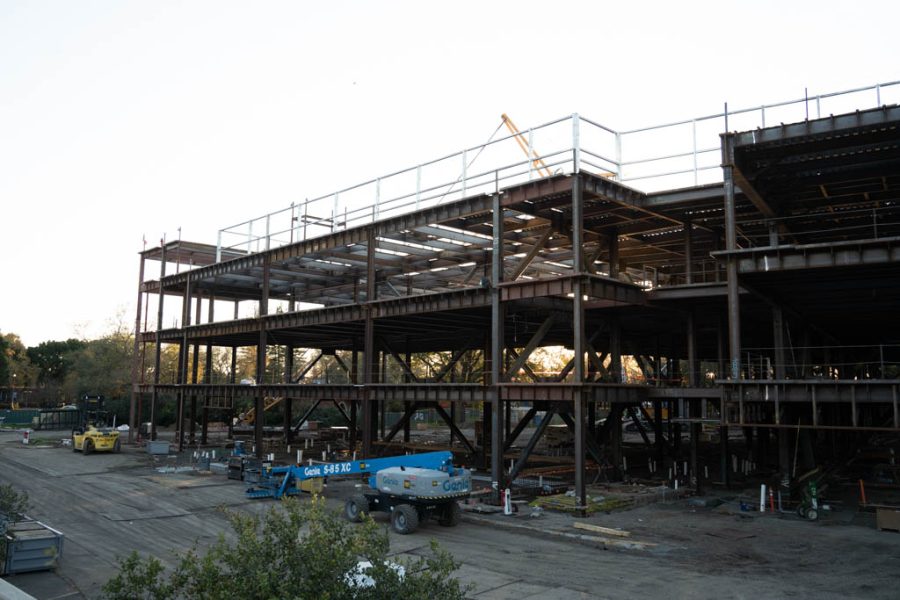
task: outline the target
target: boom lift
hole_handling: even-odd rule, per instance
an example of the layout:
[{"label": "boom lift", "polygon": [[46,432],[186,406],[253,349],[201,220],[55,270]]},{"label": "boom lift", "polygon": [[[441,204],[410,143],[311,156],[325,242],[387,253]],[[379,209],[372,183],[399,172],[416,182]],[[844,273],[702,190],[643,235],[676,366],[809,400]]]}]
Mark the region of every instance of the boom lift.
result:
[{"label": "boom lift", "polygon": [[457,500],[467,498],[471,489],[471,472],[452,465],[452,453],[447,451],[304,466],[298,465],[264,467],[258,480],[245,491],[248,498],[279,498],[300,493],[300,483],[307,480],[358,474],[368,474],[369,491],[355,494],[346,500],[344,513],[347,519],[356,523],[367,513],[377,511],[390,512],[392,528],[399,534],[413,533],[421,521],[436,517],[442,526],[455,526],[460,520],[460,510]]}]

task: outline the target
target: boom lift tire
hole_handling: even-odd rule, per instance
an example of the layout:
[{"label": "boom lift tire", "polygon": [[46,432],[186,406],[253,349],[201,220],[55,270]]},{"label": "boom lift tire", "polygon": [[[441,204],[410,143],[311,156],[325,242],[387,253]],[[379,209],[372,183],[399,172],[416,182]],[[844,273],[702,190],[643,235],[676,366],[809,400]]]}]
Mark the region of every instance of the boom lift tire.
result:
[{"label": "boom lift tire", "polygon": [[348,521],[353,522],[360,522],[369,511],[369,506],[367,498],[361,494],[355,494],[346,500],[344,514]]},{"label": "boom lift tire", "polygon": [[90,454],[94,451],[93,443],[90,439],[86,439],[83,444],[83,454],[86,455]]},{"label": "boom lift tire", "polygon": [[418,528],[419,522],[419,514],[415,507],[407,504],[400,504],[396,506],[391,514],[391,523],[395,532],[402,535],[413,533]]},{"label": "boom lift tire", "polygon": [[117,439],[114,445],[113,449],[113,453],[120,453],[121,451],[121,444],[120,440]]},{"label": "boom lift tire", "polygon": [[460,522],[461,516],[461,510],[458,503],[455,500],[446,505],[438,521],[441,526],[448,527],[455,527]]}]

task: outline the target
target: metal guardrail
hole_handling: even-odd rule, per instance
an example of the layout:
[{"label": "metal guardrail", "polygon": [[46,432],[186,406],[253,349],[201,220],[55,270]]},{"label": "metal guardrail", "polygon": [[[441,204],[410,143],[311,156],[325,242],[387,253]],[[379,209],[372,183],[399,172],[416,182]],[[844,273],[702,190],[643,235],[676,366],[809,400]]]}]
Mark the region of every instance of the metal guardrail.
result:
[{"label": "metal guardrail", "polygon": [[900,375],[900,344],[890,343],[873,345],[788,346],[782,350],[785,356],[785,362],[779,364],[775,360],[775,347],[746,347],[742,349],[745,373],[745,379],[775,379],[777,371],[783,371],[788,378],[849,379],[858,380],[881,379],[897,379]]},{"label": "metal guardrail", "polygon": [[[735,110],[724,109],[721,113],[647,127],[620,131],[583,117],[576,113],[523,131],[530,155],[537,152],[553,174],[571,174],[587,169],[646,192],[721,182],[719,134],[726,131],[746,130],[880,106],[891,101],[900,102],[900,80],[857,88]],[[251,254],[482,193],[494,193],[497,189],[539,178],[533,161],[524,156],[512,134],[452,154],[291,205],[283,209],[219,230],[217,242],[217,261],[221,261],[223,248]]]}]

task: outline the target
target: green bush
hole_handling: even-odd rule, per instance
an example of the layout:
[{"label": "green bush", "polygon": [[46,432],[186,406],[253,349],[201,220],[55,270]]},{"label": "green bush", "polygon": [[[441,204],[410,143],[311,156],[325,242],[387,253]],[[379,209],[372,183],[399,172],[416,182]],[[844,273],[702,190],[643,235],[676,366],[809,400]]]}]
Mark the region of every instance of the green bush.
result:
[{"label": "green bush", "polygon": [[[177,565],[169,573],[154,556],[143,559],[135,552],[119,563],[119,573],[103,586],[104,597],[113,600],[189,598],[193,600],[257,599],[366,600],[403,598],[413,600],[462,600],[467,590],[451,574],[459,567],[452,557],[433,542],[430,556],[413,561],[393,562],[388,559],[389,543],[387,531],[368,518],[361,524],[351,524],[326,509],[324,499],[314,497],[310,502],[287,498],[261,516],[224,511],[235,534],[231,540],[221,536],[204,555],[197,547],[177,557]],[[372,580],[370,585],[357,584],[351,576],[361,559],[373,564],[366,574]],[[398,563],[403,569],[402,575],[397,568]]]}]

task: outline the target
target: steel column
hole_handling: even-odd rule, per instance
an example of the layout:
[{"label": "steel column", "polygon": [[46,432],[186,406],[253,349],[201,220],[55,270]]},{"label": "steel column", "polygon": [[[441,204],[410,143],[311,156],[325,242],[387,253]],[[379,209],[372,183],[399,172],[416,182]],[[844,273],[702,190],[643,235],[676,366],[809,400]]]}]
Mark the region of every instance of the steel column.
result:
[{"label": "steel column", "polygon": [[[206,346],[204,373],[203,382],[208,385],[212,383],[213,345],[208,342]],[[201,444],[206,444],[208,440],[209,402],[209,397],[207,396],[204,401],[201,413]],[[207,319],[209,323],[213,323],[214,319],[214,313],[215,297],[214,293],[210,292],[209,296],[208,315]]]},{"label": "steel column", "polygon": [[780,306],[772,308],[775,369],[775,378],[778,380],[784,380],[787,376],[784,336],[783,311]]},{"label": "steel column", "polygon": [[[585,404],[584,391],[579,387],[575,392],[573,412],[574,421],[575,485],[576,513],[586,517],[587,498],[586,489],[586,457]],[[585,355],[586,345],[584,299],[582,284],[582,278],[578,277],[573,282],[573,338],[574,360],[573,377],[576,384],[581,387],[585,380]],[[584,256],[582,250],[584,241],[583,228],[583,210],[581,178],[576,176],[572,182],[572,234],[574,271],[577,276],[584,273]]]},{"label": "steel column", "polygon": [[491,465],[492,499],[499,504],[501,487],[504,483],[503,478],[503,430],[502,389],[499,384],[504,381],[504,361],[503,357],[505,312],[501,299],[500,288],[504,275],[503,269],[504,249],[504,223],[503,210],[499,193],[492,195],[492,226],[493,232],[491,266],[491,330],[490,351],[491,361],[490,372],[492,389],[491,424]]},{"label": "steel column", "polygon": [[500,295],[500,285],[503,281],[503,208],[500,203],[500,194],[494,194],[491,199],[493,235],[491,261],[491,409],[491,486],[493,501],[500,503],[500,487],[503,483],[503,399],[500,384],[505,380],[503,359],[505,310]]},{"label": "steel column", "polygon": [[[357,415],[358,402],[355,400],[351,400],[350,413],[350,418],[351,422],[349,434],[350,450],[355,452],[358,438]],[[356,386],[359,382],[359,360],[358,341],[354,338],[351,359],[350,382]]]},{"label": "steel column", "polygon": [[371,456],[374,438],[376,423],[373,413],[373,402],[368,385],[374,383],[377,372],[377,360],[375,346],[375,326],[373,314],[374,307],[371,303],[375,300],[377,291],[376,282],[375,255],[376,238],[373,227],[369,227],[367,231],[366,295],[367,307],[365,321],[364,354],[364,365],[363,382],[366,386],[362,407],[363,434],[362,439],[362,452],[364,457]]},{"label": "steel column", "polygon": [[[699,376],[697,354],[695,314],[693,308],[689,308],[687,316],[687,350],[688,372],[688,386],[695,389],[699,384]],[[690,461],[696,493],[701,495],[703,486],[702,473],[699,463],[699,444],[701,432],[701,423],[692,420],[690,427]],[[700,417],[700,407],[698,403],[705,401],[696,399],[689,402],[689,416],[695,419]]]},{"label": "steel column", "polygon": [[162,244],[161,255],[161,263],[159,285],[157,324],[155,336],[154,382],[151,398],[151,411],[150,418],[151,424],[150,439],[155,441],[157,436],[156,419],[156,412],[158,401],[158,392],[157,388],[160,382],[161,354],[161,338],[160,334],[163,324],[164,300],[164,289],[163,280],[165,276],[166,268],[166,249],[165,244]]},{"label": "steel column", "polygon": [[[191,277],[189,272],[185,281],[184,294],[182,304],[182,327],[183,333],[179,349],[179,358],[177,378],[177,384],[182,385],[188,381],[188,363],[189,347],[187,333],[187,328],[191,322]],[[179,452],[183,450],[185,433],[184,427],[185,394],[183,388],[179,388],[177,395],[177,411],[176,421],[177,445]]]},{"label": "steel column", "polygon": [[621,325],[617,315],[613,312],[609,319],[610,364],[609,369],[609,373],[614,383],[621,383],[623,379],[622,362],[622,336]]},{"label": "steel column", "polygon": [[141,318],[143,295],[140,287],[143,283],[145,268],[145,257],[142,251],[141,256],[139,270],[139,283],[134,334],[133,352],[131,374],[132,388],[130,398],[128,444],[134,443],[134,432],[138,430],[138,425],[141,417],[138,413],[138,393],[135,388],[135,385],[139,379],[138,375],[140,367],[140,357]]},{"label": "steel column", "polygon": [[[291,444],[292,440],[292,409],[293,399],[289,396],[282,398],[283,406],[283,432],[286,444]],[[287,384],[292,383],[294,363],[294,348],[293,344],[287,344],[285,347],[284,381]]]},{"label": "steel column", "polygon": [[[190,421],[188,429],[188,442],[193,445],[196,441],[197,401],[197,397],[196,392],[192,392],[190,406]],[[199,376],[199,360],[200,348],[199,344],[194,344],[192,355],[192,362],[191,383],[197,385]]]},{"label": "steel column", "polygon": [[[404,374],[404,382],[407,383],[414,381],[418,382],[418,378],[415,377],[411,369],[411,363],[412,355],[409,349],[409,339],[407,335],[406,343],[405,362],[408,372]],[[404,443],[409,443],[411,438],[410,423],[408,418],[403,428],[403,439]],[[451,429],[450,440],[450,444],[452,447],[453,437],[453,433]],[[404,402],[405,407],[409,407],[409,401]]]},{"label": "steel column", "polygon": [[[613,227],[607,230],[607,234],[609,250],[609,277],[613,279],[618,279],[619,271],[619,247],[618,232],[617,228]],[[574,246],[574,239],[573,241],[573,246],[578,249],[578,246]],[[576,255],[580,253],[575,252]]]},{"label": "steel column", "polygon": [[[738,277],[738,260],[733,256],[729,256],[727,264],[727,307],[729,334],[729,351],[731,364],[730,373],[731,379],[736,380],[741,377],[740,307]],[[736,228],[734,169],[732,162],[730,141],[727,135],[724,139],[726,158],[727,163],[723,165],[724,187],[724,201],[726,244],[726,250],[733,251],[737,249]]]},{"label": "steel column", "polygon": [[[268,313],[268,305],[270,289],[270,255],[266,254],[263,261],[262,284],[261,295],[259,303],[259,318],[258,322],[259,336],[257,347],[257,357],[256,374],[257,384],[261,385],[266,383],[267,345],[268,341],[264,318]],[[258,392],[255,396],[254,438],[257,458],[262,459],[265,453],[264,446],[265,398],[262,392]]]},{"label": "steel column", "polygon": [[686,218],[684,225],[684,245],[685,267],[685,284],[693,284],[693,239],[692,230],[693,228],[691,218]]}]

